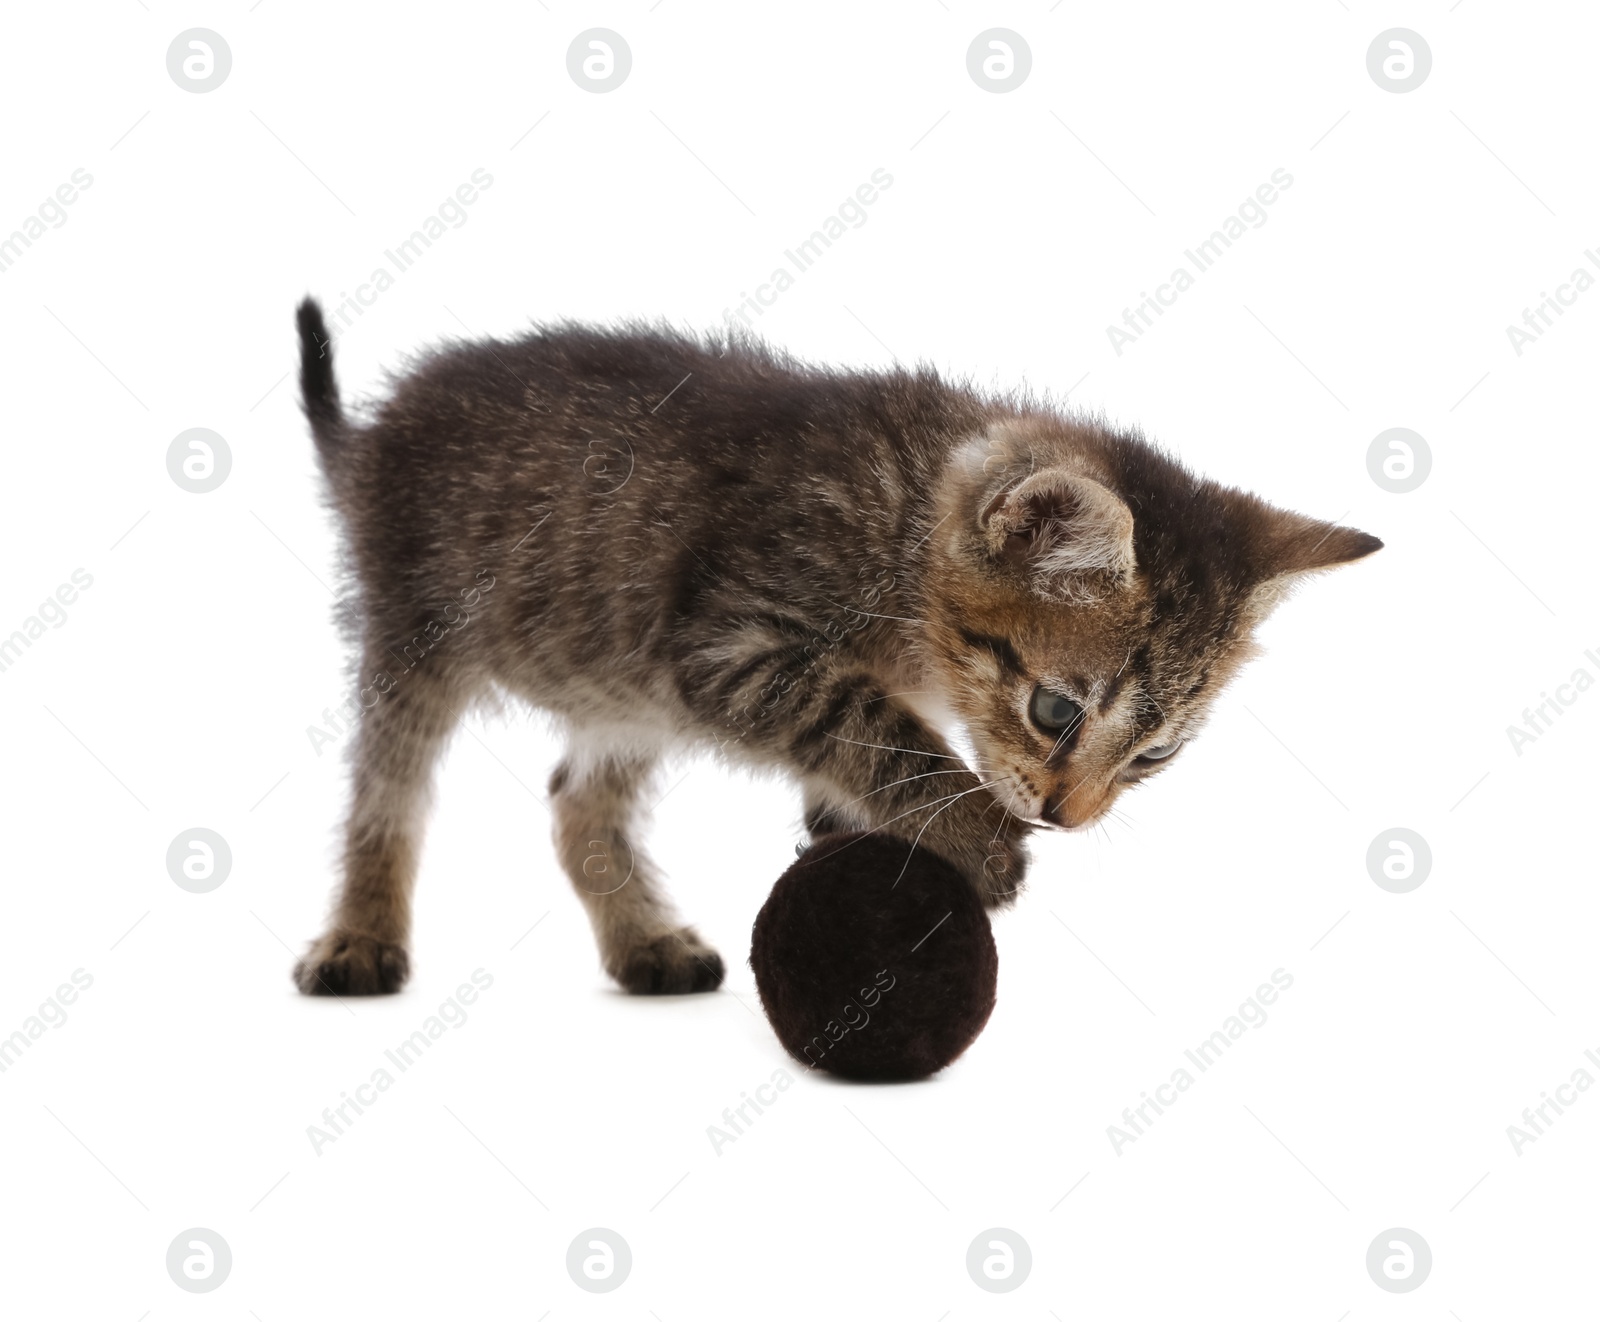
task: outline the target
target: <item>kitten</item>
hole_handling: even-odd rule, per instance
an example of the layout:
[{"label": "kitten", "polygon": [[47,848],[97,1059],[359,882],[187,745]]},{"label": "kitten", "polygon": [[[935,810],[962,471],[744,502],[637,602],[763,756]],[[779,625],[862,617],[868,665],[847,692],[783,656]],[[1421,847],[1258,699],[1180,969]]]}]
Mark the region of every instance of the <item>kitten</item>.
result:
[{"label": "kitten", "polygon": [[[518,338],[447,347],[425,357],[363,426],[342,412],[320,308],[309,299],[298,310],[303,400],[352,568],[351,623],[360,643],[360,719],[340,897],[330,926],[295,969],[307,994],[393,993],[407,979],[411,897],[433,764],[467,706],[500,691],[550,713],[569,741],[549,784],[557,854],[589,914],[607,973],[631,993],[703,992],[721,984],[723,959],[675,914],[635,829],[662,753],[689,745],[715,749],[736,763],[783,770],[801,784],[811,833],[878,827],[943,854],[993,906],[1012,901],[1022,882],[1031,831],[1093,824],[1125,789],[1159,772],[1193,738],[1215,696],[1251,651],[1251,631],[1298,576],[1364,557],[1382,545],[1371,535],[1273,508],[1255,497],[1196,477],[1134,434],[943,382],[931,370],[835,371],[807,366],[741,335],[691,338],[663,329],[554,326]],[[937,731],[943,718],[959,721],[977,754],[970,768]]]}]

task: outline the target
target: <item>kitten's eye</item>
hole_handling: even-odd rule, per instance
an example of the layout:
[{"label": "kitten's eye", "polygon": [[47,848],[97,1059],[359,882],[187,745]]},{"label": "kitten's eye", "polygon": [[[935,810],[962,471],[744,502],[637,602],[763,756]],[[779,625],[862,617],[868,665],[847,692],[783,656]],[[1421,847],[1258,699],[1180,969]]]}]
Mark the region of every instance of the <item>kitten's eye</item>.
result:
[{"label": "kitten's eye", "polygon": [[1030,706],[1030,717],[1040,730],[1053,736],[1071,729],[1083,718],[1083,708],[1068,697],[1041,687],[1035,689]]},{"label": "kitten's eye", "polygon": [[1181,748],[1183,741],[1179,740],[1169,744],[1156,746],[1147,749],[1136,757],[1136,762],[1150,764],[1163,762],[1171,757]]}]

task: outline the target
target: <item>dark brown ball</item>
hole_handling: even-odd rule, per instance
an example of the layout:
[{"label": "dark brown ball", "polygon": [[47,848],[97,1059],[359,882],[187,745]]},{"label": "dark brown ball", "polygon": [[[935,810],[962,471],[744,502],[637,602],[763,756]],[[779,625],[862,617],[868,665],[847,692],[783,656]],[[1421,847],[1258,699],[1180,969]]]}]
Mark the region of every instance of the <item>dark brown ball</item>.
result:
[{"label": "dark brown ball", "polygon": [[995,1004],[998,960],[988,917],[974,888],[943,857],[894,836],[870,833],[830,835],[815,841],[779,879],[753,925],[751,963],[765,1011],[782,1045],[801,1063],[858,1081],[897,1081],[924,1078],[956,1059],[982,1031]]}]

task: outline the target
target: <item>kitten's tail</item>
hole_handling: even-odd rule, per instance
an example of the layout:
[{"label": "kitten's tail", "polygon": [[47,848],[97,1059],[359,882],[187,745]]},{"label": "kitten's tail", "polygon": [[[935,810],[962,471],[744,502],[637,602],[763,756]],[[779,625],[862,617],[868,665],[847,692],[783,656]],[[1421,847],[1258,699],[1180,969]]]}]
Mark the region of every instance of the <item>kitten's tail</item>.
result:
[{"label": "kitten's tail", "polygon": [[333,462],[345,432],[345,422],[333,369],[331,340],[328,335],[320,307],[314,299],[306,297],[296,310],[301,349],[300,383],[304,410],[320,454],[325,464]]}]

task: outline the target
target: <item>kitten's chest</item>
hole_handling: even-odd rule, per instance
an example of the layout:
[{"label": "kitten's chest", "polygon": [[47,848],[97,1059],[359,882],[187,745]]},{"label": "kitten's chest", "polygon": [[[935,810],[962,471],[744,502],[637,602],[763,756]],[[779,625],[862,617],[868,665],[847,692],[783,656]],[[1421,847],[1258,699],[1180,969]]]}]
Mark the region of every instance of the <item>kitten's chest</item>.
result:
[{"label": "kitten's chest", "polygon": [[960,730],[960,721],[952,702],[932,669],[921,664],[913,649],[883,650],[874,658],[873,671],[887,699],[908,709],[919,719],[942,733]]}]

